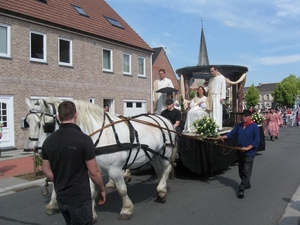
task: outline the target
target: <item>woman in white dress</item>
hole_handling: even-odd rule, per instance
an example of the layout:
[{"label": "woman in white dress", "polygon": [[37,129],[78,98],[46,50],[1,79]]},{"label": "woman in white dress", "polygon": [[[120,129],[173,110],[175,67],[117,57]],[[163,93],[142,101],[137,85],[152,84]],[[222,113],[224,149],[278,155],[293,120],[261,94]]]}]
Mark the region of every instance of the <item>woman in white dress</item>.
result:
[{"label": "woman in white dress", "polygon": [[195,120],[200,119],[205,116],[208,116],[208,113],[206,111],[206,101],[207,97],[206,96],[206,92],[203,86],[199,86],[197,90],[197,96],[194,97],[190,102],[190,109],[187,114],[186,120],[184,128],[184,132],[194,132],[193,123]]}]

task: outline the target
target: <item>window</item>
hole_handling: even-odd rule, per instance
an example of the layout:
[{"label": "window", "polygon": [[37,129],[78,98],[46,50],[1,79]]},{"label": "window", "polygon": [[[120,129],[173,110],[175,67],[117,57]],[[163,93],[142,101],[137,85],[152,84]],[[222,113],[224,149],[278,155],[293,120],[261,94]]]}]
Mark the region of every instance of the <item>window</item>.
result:
[{"label": "window", "polygon": [[1,122],[3,127],[7,127],[7,119],[8,119],[7,117],[8,113],[7,104],[5,103],[0,103],[0,124]]},{"label": "window", "polygon": [[126,102],[126,107],[129,108],[133,108],[133,102]]},{"label": "window", "polygon": [[10,26],[0,23],[0,57],[10,57]]},{"label": "window", "polygon": [[83,16],[90,17],[88,15],[80,6],[72,5],[77,12],[81,15]]},{"label": "window", "polygon": [[129,54],[123,53],[123,73],[126,74],[131,74],[131,55]]},{"label": "window", "polygon": [[105,16],[105,17],[111,24],[112,25],[119,28],[124,29],[122,25],[116,20]]},{"label": "window", "polygon": [[42,2],[47,4],[47,0],[38,0],[36,1]]},{"label": "window", "polygon": [[108,49],[103,49],[103,71],[113,72],[111,71],[113,71],[112,66],[112,50]]},{"label": "window", "polygon": [[93,104],[95,103],[95,99],[93,98],[89,98],[89,102]]},{"label": "window", "polygon": [[59,52],[59,65],[73,66],[72,65],[72,40],[61,38],[59,38],[58,50]]},{"label": "window", "polygon": [[41,33],[32,31],[30,33],[30,60],[35,61],[42,62],[46,62],[46,34]]},{"label": "window", "polygon": [[141,76],[145,76],[145,58],[141,57],[139,57],[138,60],[138,75]]}]

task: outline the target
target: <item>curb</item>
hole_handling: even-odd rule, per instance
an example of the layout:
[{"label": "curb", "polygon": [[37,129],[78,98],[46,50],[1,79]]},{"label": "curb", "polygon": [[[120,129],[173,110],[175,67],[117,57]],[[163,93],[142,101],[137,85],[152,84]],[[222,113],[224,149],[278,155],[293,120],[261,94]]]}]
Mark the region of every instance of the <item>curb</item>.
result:
[{"label": "curb", "polygon": [[290,200],[286,208],[284,213],[281,218],[278,224],[279,225],[296,225],[300,224],[300,185],[299,185],[296,191]]},{"label": "curb", "polygon": [[32,181],[30,181],[19,184],[13,186],[0,188],[0,194],[2,195],[7,193],[7,194],[15,192],[20,189],[28,188],[32,187],[43,186],[45,183],[45,178],[43,178],[38,180]]}]

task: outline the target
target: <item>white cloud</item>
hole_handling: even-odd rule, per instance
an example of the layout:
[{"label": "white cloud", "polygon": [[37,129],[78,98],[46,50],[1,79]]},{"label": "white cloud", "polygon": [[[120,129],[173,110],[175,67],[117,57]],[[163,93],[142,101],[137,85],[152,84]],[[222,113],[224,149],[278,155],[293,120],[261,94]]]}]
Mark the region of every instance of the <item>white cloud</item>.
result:
[{"label": "white cloud", "polygon": [[272,65],[287,64],[296,62],[300,61],[300,56],[299,54],[295,54],[293,55],[281,56],[275,57],[277,56],[262,57],[257,60],[258,62],[258,63],[266,65]]},{"label": "white cloud", "polygon": [[279,0],[275,2],[275,3],[278,9],[277,14],[277,16],[286,18],[290,18],[297,19],[299,20],[300,10],[300,2],[297,0],[289,0],[281,1]]}]

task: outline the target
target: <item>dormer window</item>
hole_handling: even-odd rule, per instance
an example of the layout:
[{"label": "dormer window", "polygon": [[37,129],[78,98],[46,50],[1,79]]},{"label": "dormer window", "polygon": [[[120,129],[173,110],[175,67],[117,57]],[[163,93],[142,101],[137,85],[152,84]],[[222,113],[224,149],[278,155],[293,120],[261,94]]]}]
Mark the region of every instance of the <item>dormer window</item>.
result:
[{"label": "dormer window", "polygon": [[47,4],[47,0],[37,0],[35,1],[41,2]]},{"label": "dormer window", "polygon": [[77,12],[81,15],[83,16],[90,17],[88,15],[80,6],[72,5]]},{"label": "dormer window", "polygon": [[119,28],[124,29],[124,28],[117,20],[104,16],[110,23],[112,25]]}]

